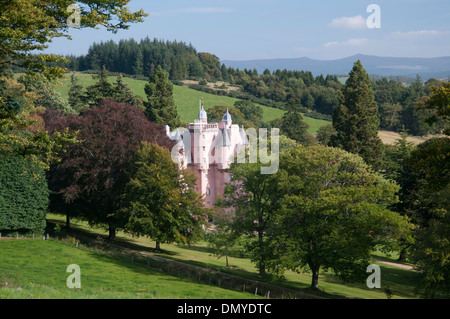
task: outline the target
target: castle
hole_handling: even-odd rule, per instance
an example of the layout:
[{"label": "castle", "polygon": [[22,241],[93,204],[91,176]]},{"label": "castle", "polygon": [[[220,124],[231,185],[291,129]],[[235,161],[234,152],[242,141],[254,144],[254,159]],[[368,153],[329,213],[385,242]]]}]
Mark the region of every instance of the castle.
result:
[{"label": "castle", "polygon": [[198,117],[193,123],[188,124],[187,128],[181,128],[171,131],[170,127],[166,126],[166,134],[177,143],[172,150],[172,159],[182,167],[191,170],[195,175],[197,180],[196,191],[204,196],[205,205],[208,207],[214,207],[216,196],[223,195],[225,186],[231,179],[231,175],[224,171],[229,168],[234,158],[248,143],[247,136],[244,128],[232,123],[232,118],[228,110],[224,115],[221,123],[208,123],[207,118],[207,114],[201,101]]}]

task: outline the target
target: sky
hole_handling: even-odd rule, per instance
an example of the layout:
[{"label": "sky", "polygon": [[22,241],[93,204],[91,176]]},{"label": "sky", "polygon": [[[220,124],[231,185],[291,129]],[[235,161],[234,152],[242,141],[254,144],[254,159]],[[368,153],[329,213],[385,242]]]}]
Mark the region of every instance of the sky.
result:
[{"label": "sky", "polygon": [[[92,44],[110,40],[116,41],[132,38],[138,40],[147,37],[173,41],[176,40],[191,44],[200,52],[213,53],[222,60],[248,60],[307,57],[322,60],[332,60],[359,54],[375,55],[389,57],[435,57],[450,56],[450,0],[316,0],[310,1],[292,0],[131,0],[129,4],[130,9],[135,11],[143,8],[149,15],[143,23],[132,24],[128,30],[121,30],[116,35],[103,29],[69,29],[72,39],[59,38],[53,40],[46,52],[64,55],[68,54],[85,55]],[[368,6],[376,4],[376,10]]]}]

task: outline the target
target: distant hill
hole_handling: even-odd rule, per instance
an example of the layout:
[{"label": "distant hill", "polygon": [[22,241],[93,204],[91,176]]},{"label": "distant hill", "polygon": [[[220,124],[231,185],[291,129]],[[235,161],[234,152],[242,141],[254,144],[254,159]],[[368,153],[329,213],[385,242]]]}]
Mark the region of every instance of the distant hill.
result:
[{"label": "distant hill", "polygon": [[360,59],[367,72],[372,75],[389,76],[406,76],[415,77],[419,74],[424,81],[430,78],[448,79],[450,76],[450,57],[422,58],[382,57],[358,54],[350,57],[334,60],[316,60],[305,57],[300,58],[284,59],[251,60],[245,61],[221,60],[228,67],[237,68],[241,70],[247,69],[251,70],[255,69],[261,74],[266,68],[271,71],[287,69],[288,70],[311,71],[313,75],[340,74],[348,74],[352,68],[354,62]]}]

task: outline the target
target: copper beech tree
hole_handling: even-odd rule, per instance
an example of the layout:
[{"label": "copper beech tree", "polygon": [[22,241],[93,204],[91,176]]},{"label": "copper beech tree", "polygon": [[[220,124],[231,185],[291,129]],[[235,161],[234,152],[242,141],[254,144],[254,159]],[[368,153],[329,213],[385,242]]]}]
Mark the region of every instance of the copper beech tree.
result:
[{"label": "copper beech tree", "polygon": [[61,162],[52,166],[48,174],[49,187],[52,192],[51,199],[52,211],[65,212],[69,222],[71,216],[79,216],[86,220],[92,225],[105,225],[109,231],[109,237],[114,238],[117,229],[122,228],[125,222],[121,220],[118,212],[121,207],[121,197],[132,170],[132,160],[141,143],[145,141],[157,143],[161,146],[171,149],[172,141],[166,136],[164,127],[148,121],[141,110],[128,104],[118,103],[110,99],[105,99],[101,104],[83,111],[79,116],[71,115],[63,117],[56,111],[47,111],[44,115],[47,130],[51,132],[61,130],[67,126],[71,132],[78,132],[77,137],[81,142],[69,146],[61,156]]}]

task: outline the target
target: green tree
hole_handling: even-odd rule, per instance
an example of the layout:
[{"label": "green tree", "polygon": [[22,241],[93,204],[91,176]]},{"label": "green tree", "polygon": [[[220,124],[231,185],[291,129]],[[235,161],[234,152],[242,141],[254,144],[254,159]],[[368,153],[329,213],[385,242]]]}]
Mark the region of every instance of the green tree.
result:
[{"label": "green tree", "polygon": [[272,223],[276,226],[270,230],[274,233],[271,249],[275,252],[269,264],[271,269],[280,271],[287,268],[299,271],[308,270],[312,272],[311,289],[317,290],[319,286],[319,269],[330,269],[339,277],[346,281],[362,280],[367,277],[366,269],[369,263],[371,253],[377,245],[389,247],[398,239],[408,234],[409,225],[405,218],[389,210],[389,206],[395,202],[398,188],[394,183],[381,179],[360,157],[337,148],[318,146],[298,147],[280,156],[280,170],[278,176],[278,190],[277,194],[280,198],[280,209]]},{"label": "green tree", "polygon": [[83,86],[79,83],[79,79],[74,75],[76,74],[72,74],[71,77],[71,86],[69,90],[68,97],[68,101],[72,109],[78,113],[86,106],[85,102],[83,100]]},{"label": "green tree", "polygon": [[319,143],[325,146],[332,146],[332,142],[335,138],[336,132],[332,124],[328,124],[319,128],[317,132],[317,139]]},{"label": "green tree", "polygon": [[450,254],[448,243],[450,239],[450,216],[449,212],[450,202],[450,137],[433,138],[421,144],[414,150],[404,163],[401,173],[398,179],[401,189],[399,193],[400,202],[398,206],[399,211],[410,217],[416,227],[413,234],[416,240],[410,251],[410,256],[413,262],[417,264],[423,275],[423,279],[418,287],[423,297],[432,297],[437,296],[441,293],[448,296],[450,292],[450,266],[449,262]]},{"label": "green tree", "polygon": [[154,75],[150,77],[149,83],[146,84],[145,91],[148,101],[144,101],[145,113],[148,119],[152,122],[162,125],[167,125],[172,128],[180,127],[181,124],[173,96],[173,84],[169,81],[168,74],[161,66],[158,66]]},{"label": "green tree", "polygon": [[266,275],[267,261],[271,253],[269,246],[270,241],[267,236],[268,230],[271,226],[274,219],[274,215],[279,201],[278,189],[273,175],[267,175],[261,174],[261,163],[251,163],[239,164],[233,163],[229,171],[232,176],[230,183],[226,185],[224,193],[224,198],[217,201],[216,204],[221,207],[230,207],[234,210],[230,213],[231,229],[234,234],[245,235],[248,239],[246,248],[250,255],[251,261],[256,262],[260,275]]},{"label": "green tree", "polygon": [[195,177],[187,171],[180,171],[177,165],[171,159],[170,151],[155,144],[143,143],[137,153],[131,178],[126,188],[124,197],[125,207],[122,211],[128,221],[125,230],[136,236],[146,236],[156,241],[156,249],[160,249],[160,244],[174,242],[188,244],[199,237],[206,214],[200,196],[194,191]]},{"label": "green tree", "polygon": [[377,103],[375,102],[370,78],[362,65],[359,59],[355,64],[341,93],[341,102],[334,112],[333,117],[333,125],[337,132],[335,143],[348,152],[360,155],[366,162],[377,168],[380,162],[383,150],[383,145],[378,135],[379,127],[379,119]]},{"label": "green tree", "polygon": [[246,120],[254,122],[260,121],[261,123],[263,115],[263,110],[260,106],[256,105],[250,101],[244,100],[239,100],[234,103],[234,107],[240,110],[244,116]]},{"label": "green tree", "polygon": [[123,81],[123,79],[122,75],[118,75],[114,86],[113,89],[114,90],[113,97],[116,102],[123,103],[127,103],[132,105],[136,107],[140,107],[141,105],[139,99],[135,97],[132,91],[128,85]]},{"label": "green tree", "polygon": [[289,138],[294,140],[299,143],[305,145],[309,145],[314,144],[314,140],[312,136],[308,132],[309,124],[303,120],[303,116],[300,111],[294,108],[290,108],[282,117],[282,124],[280,128],[281,134],[285,135]]},{"label": "green tree", "polygon": [[27,91],[35,93],[37,95],[37,99],[33,102],[36,107],[40,107],[48,109],[58,110],[66,114],[71,113],[75,113],[74,109],[72,109],[68,102],[62,98],[60,94],[54,90],[54,81],[50,81],[41,74],[26,74],[18,77],[18,82],[24,84]]},{"label": "green tree", "polygon": [[104,66],[99,74],[93,76],[94,79],[98,79],[96,83],[86,88],[86,93],[84,97],[85,102],[91,106],[95,106],[100,105],[103,99],[113,98],[116,93],[112,84],[108,80],[108,72]]},{"label": "green tree", "polygon": [[[49,118],[46,122],[48,131],[52,131],[62,127],[68,127],[72,131],[78,131],[81,142],[70,146],[62,155],[62,160],[50,170],[48,179],[50,190],[60,197],[59,203],[68,208],[60,211],[64,213],[68,212],[81,217],[93,225],[105,226],[108,230],[110,239],[115,238],[116,230],[123,228],[126,220],[121,219],[121,197],[128,182],[133,158],[139,148],[141,141],[148,141],[157,142],[169,149],[173,144],[165,134],[163,127],[148,121],[141,110],[125,103],[118,103],[110,99],[105,99],[102,104],[90,108],[82,112],[80,116],[68,116],[61,119],[62,124],[58,124],[58,119]],[[78,211],[74,212],[75,207]]]},{"label": "green tree", "polygon": [[37,0],[0,0],[0,73],[12,65],[23,67],[34,73],[41,73],[50,78],[63,76],[64,69],[57,66],[50,66],[48,62],[68,61],[60,56],[49,54],[36,54],[36,51],[43,51],[54,38],[63,37],[70,38],[68,19],[73,12],[68,11],[69,5],[78,4],[80,8],[80,28],[94,28],[100,25],[104,26],[108,31],[115,32],[121,29],[128,29],[131,23],[142,22],[146,14],[142,9],[132,13],[127,6],[129,0],[118,1],[114,0],[86,0],[82,1],[64,0],[41,1]]},{"label": "green tree", "polygon": [[48,189],[45,177],[44,170],[29,160],[19,155],[8,155],[0,153],[0,233],[4,236],[17,232],[23,234],[33,234],[38,235],[42,234],[46,225],[46,215],[48,208]]},{"label": "green tree", "polygon": [[450,136],[450,82],[443,82],[441,86],[432,86],[431,89],[432,93],[427,99],[422,107],[433,112],[433,114],[426,119],[429,124],[435,123],[440,119],[444,121],[445,125],[443,133]]}]

